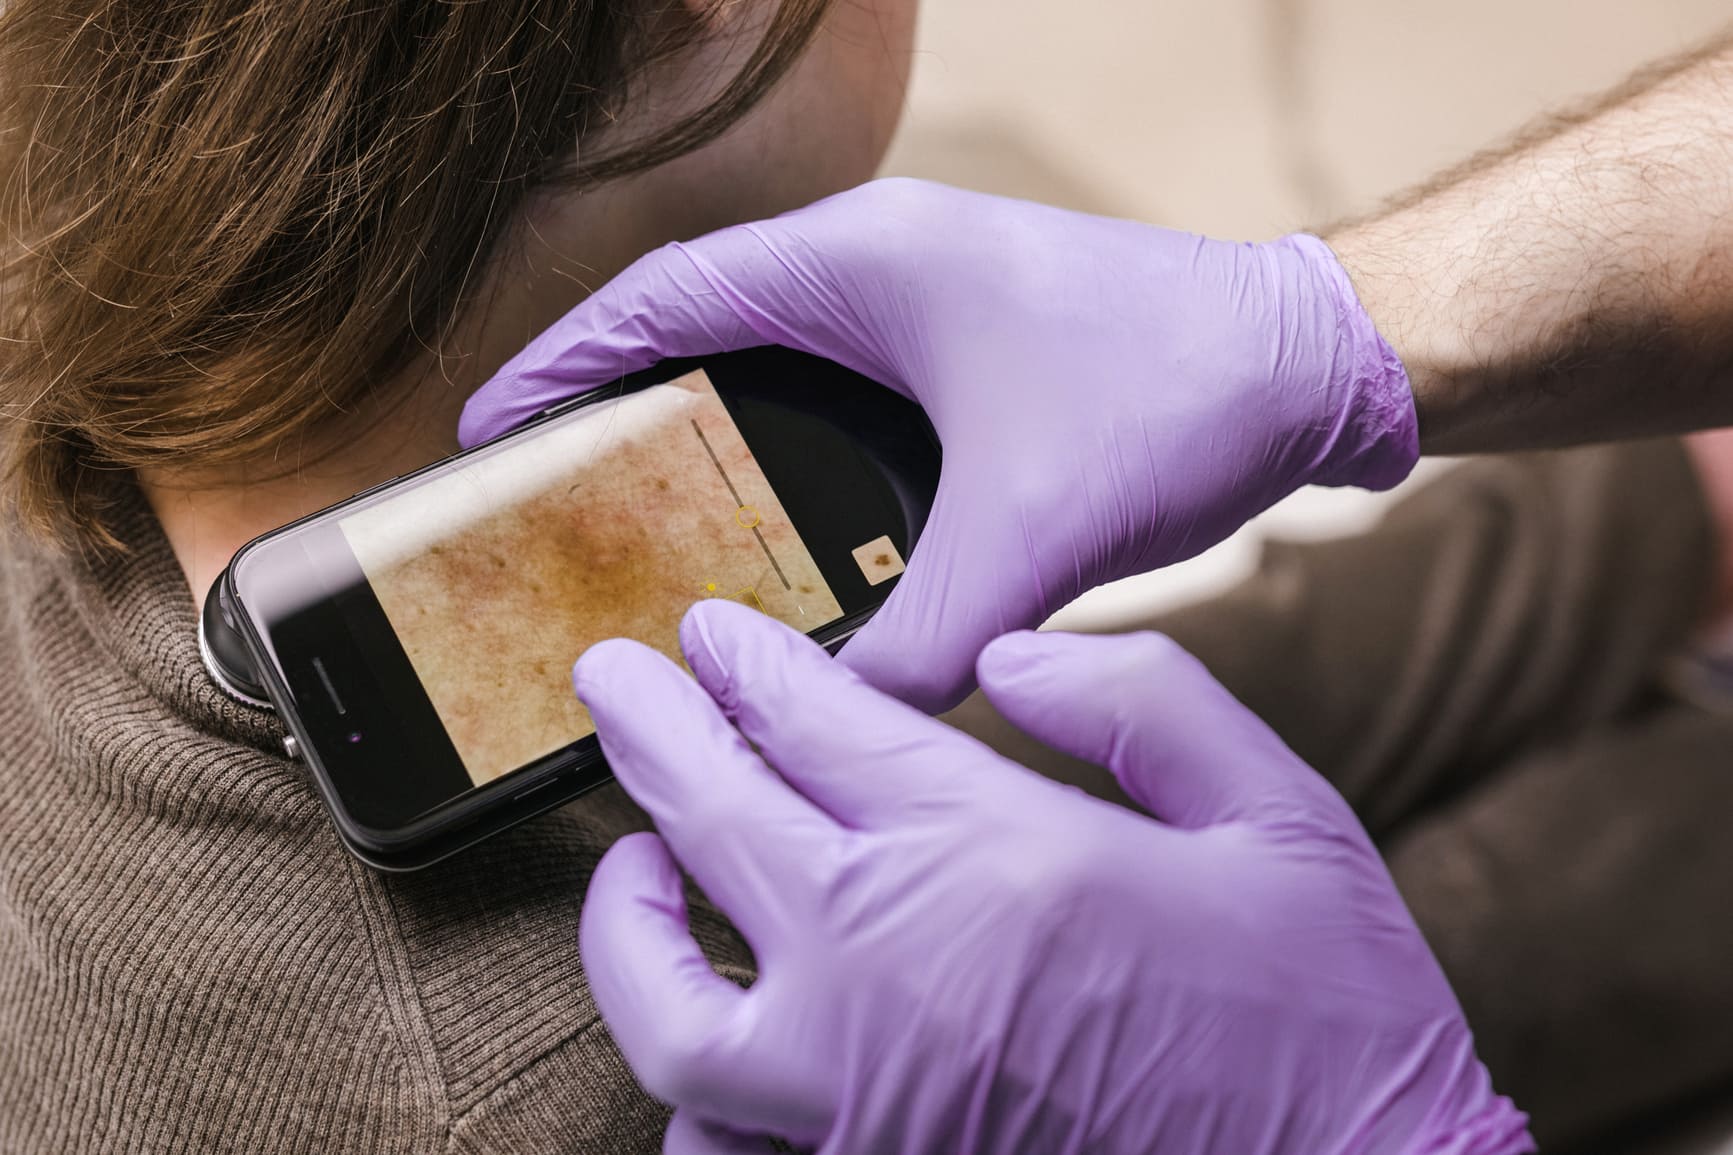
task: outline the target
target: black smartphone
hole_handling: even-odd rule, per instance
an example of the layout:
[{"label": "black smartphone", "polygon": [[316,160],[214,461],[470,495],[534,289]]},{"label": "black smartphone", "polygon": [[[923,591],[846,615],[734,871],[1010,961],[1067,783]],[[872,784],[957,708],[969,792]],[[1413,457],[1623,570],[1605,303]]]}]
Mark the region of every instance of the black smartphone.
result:
[{"label": "black smartphone", "polygon": [[362,860],[386,869],[415,869],[570,800],[609,777],[590,719],[571,689],[570,666],[591,643],[615,636],[633,637],[680,660],[676,627],[690,604],[712,596],[742,601],[835,649],[870,617],[894,587],[932,506],[940,465],[938,442],[918,405],[831,362],[771,347],[663,365],[559,406],[518,430],[262,536],[239,551],[213,593],[221,619],[239,635],[264,694],[285,721],[294,751],[310,766],[345,844]]}]

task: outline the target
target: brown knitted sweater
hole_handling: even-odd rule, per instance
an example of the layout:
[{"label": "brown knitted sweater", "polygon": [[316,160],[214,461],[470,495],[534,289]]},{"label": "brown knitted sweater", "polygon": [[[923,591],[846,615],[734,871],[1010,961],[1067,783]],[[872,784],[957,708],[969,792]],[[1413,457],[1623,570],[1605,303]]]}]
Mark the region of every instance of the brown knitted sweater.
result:
[{"label": "brown knitted sweater", "polygon": [[[659,1151],[665,1111],[639,1089],[599,1022],[578,962],[577,907],[591,867],[611,839],[644,821],[613,787],[418,875],[383,876],[351,860],[339,845],[302,767],[283,758],[275,719],[225,700],[206,679],[197,657],[194,610],[178,566],[142,499],[131,494],[119,523],[129,554],[83,564],[12,536],[0,537],[0,1147],[3,1152],[610,1152]],[[693,927],[707,946],[738,961],[738,945],[714,913],[696,909]]]}]

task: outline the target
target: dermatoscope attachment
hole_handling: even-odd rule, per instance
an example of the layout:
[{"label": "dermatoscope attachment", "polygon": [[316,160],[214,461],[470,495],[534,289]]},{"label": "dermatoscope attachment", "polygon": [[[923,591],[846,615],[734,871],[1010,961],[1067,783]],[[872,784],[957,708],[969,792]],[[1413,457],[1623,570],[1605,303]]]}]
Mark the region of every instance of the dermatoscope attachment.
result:
[{"label": "dermatoscope attachment", "polygon": [[224,694],[245,705],[265,710],[273,709],[242,634],[234,622],[224,592],[226,569],[218,577],[207,594],[199,621],[198,638],[201,661],[213,681]]}]

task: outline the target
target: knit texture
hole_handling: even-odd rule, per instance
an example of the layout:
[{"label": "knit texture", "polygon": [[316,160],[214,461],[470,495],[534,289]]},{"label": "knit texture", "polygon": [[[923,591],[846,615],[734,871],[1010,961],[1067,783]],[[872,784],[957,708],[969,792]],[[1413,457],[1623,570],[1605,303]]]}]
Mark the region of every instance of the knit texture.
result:
[{"label": "knit texture", "polygon": [[[175,559],[142,498],[132,493],[118,522],[128,553],[91,562],[65,557],[11,534],[0,538],[0,1152],[660,1151],[666,1112],[637,1086],[600,1023],[577,958],[578,905],[592,867],[609,842],[646,821],[612,786],[415,876],[383,876],[352,860],[340,846],[303,767],[283,757],[277,720],[221,697],[198,664],[194,607]],[[746,976],[750,958],[719,915],[696,907],[693,930],[728,974]]]}]

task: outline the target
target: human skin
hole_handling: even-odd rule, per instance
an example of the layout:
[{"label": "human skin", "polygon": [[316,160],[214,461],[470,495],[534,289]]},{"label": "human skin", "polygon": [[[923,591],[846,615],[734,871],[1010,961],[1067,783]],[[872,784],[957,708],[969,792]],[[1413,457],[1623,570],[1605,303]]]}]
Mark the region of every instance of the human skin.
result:
[{"label": "human skin", "polygon": [[[641,175],[581,193],[550,187],[532,198],[510,240],[494,255],[471,306],[444,347],[409,366],[397,381],[380,382],[373,401],[358,412],[336,415],[331,432],[306,444],[301,463],[272,460],[216,469],[150,470],[138,478],[199,603],[237,549],[257,535],[457,451],[457,420],[468,395],[525,343],[637,257],[659,245],[793,208],[869,179],[883,158],[901,114],[912,55],[916,0],[836,0],[806,54],[776,90],[748,116],[712,144]],[[651,133],[701,102],[738,67],[750,45],[753,20],[771,0],[744,0],[720,6],[689,0],[712,23],[711,35],[692,50],[641,77],[636,102],[610,131],[620,139]]]},{"label": "human skin", "polygon": [[1688,431],[1733,423],[1733,72],[1733,40],[1726,40],[1651,69],[1579,112],[1547,119],[1506,147],[1478,156],[1371,219],[1337,229],[1326,237],[1349,272],[1363,305],[1403,359],[1414,388],[1423,453],[1456,454],[1535,448]]},{"label": "human skin", "polygon": [[588,714],[570,691],[570,657],[609,637],[631,636],[679,660],[678,622],[691,603],[711,597],[740,601],[806,633],[841,617],[842,610],[705,374],[699,373],[581,412],[500,453],[343,519],[340,525],[448,734],[476,784],[493,780],[594,731]]},{"label": "human skin", "polygon": [[[1543,119],[1502,149],[1487,151],[1401,199],[1384,214],[1338,229],[1328,237],[1371,316],[1405,362],[1414,388],[1423,452],[1453,454],[1544,447],[1693,430],[1733,423],[1733,72],[1733,39],[1723,39],[1654,67],[1576,112]],[[1686,438],[1722,549],[1706,615],[1724,619],[1733,605],[1733,434],[1716,430]]]}]

